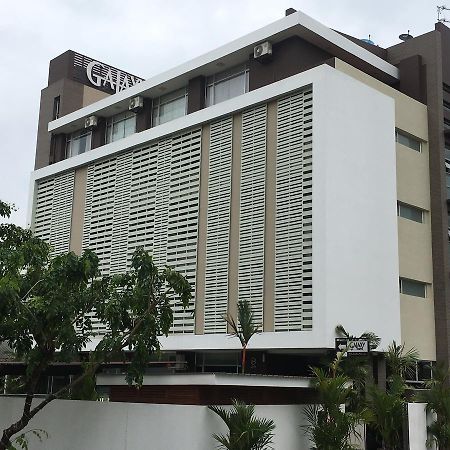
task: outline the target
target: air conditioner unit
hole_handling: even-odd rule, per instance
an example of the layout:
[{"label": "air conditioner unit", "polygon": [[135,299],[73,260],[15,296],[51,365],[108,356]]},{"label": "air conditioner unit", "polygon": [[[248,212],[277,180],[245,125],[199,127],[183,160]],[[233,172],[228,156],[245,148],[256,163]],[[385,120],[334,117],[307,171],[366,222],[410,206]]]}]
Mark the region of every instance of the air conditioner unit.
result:
[{"label": "air conditioner unit", "polygon": [[258,59],[263,60],[269,58],[272,54],[272,44],[268,41],[262,43],[255,46],[254,49],[254,59]]},{"label": "air conditioner unit", "polygon": [[128,109],[131,111],[136,111],[142,108],[143,108],[143,97],[141,96],[137,96],[132,98],[129,100],[129,105]]},{"label": "air conditioner unit", "polygon": [[88,129],[92,129],[96,127],[97,125],[97,117],[93,115],[92,116],[86,117],[85,120],[85,128]]}]

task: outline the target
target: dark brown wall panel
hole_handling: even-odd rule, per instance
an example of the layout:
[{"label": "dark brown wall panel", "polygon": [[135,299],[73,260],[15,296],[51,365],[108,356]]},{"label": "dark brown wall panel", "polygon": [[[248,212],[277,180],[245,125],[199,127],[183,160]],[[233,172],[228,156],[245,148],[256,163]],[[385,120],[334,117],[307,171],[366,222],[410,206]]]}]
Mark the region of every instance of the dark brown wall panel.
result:
[{"label": "dark brown wall panel", "polygon": [[253,90],[299,73],[326,62],[332,55],[314,46],[298,37],[292,37],[274,45],[272,57],[270,61],[260,62],[251,55],[249,62],[249,89]]},{"label": "dark brown wall panel", "polygon": [[140,132],[150,128],[151,127],[152,105],[152,100],[144,97],[144,106],[141,111],[138,112],[136,118],[136,132]]},{"label": "dark brown wall panel", "polygon": [[60,116],[67,114],[81,108],[82,106],[84,86],[68,79],[61,79],[41,91],[41,98],[39,116],[37,139],[35,162],[35,170],[44,167],[56,161],[50,159],[51,143],[51,136],[48,130],[48,124],[53,118],[54,98],[60,95]]},{"label": "dark brown wall panel", "polygon": [[110,400],[120,402],[130,402],[164,404],[203,405],[224,405],[231,404],[232,399],[239,399],[249,403],[257,405],[272,404],[307,404],[317,400],[316,394],[310,389],[266,387],[244,386],[205,386],[193,385],[161,386],[155,385],[153,386],[143,386],[139,389],[128,386],[111,386],[110,391]]},{"label": "dark brown wall panel", "polygon": [[[433,31],[392,47],[388,49],[388,61],[394,64],[398,64],[403,60],[417,55],[421,56],[422,62],[425,66],[426,80],[425,91],[428,109],[430,185],[431,215],[433,270],[433,285],[436,337],[436,348],[437,360],[448,365],[450,361],[450,304],[448,246],[448,226],[446,196],[446,178],[444,162],[444,149],[445,145],[443,121],[443,82],[448,82],[443,78],[444,67],[441,50],[449,45],[448,36],[437,31]],[[402,76],[407,77],[409,73],[405,72]],[[444,45],[443,38],[447,41]]]},{"label": "dark brown wall panel", "polygon": [[94,149],[104,145],[105,144],[106,132],[106,119],[104,118],[99,118],[97,123],[97,127],[93,129],[92,134],[91,144],[91,148]]},{"label": "dark brown wall panel", "polygon": [[205,108],[205,77],[200,76],[193,79],[189,80],[188,87],[188,106],[187,110],[188,114],[199,110]]},{"label": "dark brown wall panel", "polygon": [[425,72],[422,68],[422,57],[419,55],[415,55],[401,60],[397,66],[400,72],[400,80],[398,88],[401,92],[423,103],[426,103],[426,76]]}]

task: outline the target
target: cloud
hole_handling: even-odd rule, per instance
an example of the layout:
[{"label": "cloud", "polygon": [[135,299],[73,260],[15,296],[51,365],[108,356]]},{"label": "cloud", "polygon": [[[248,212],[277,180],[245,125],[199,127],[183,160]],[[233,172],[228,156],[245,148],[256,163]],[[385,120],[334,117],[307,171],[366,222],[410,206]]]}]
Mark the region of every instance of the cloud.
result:
[{"label": "cloud", "polygon": [[357,37],[366,37],[370,34],[375,42],[383,46],[392,45],[398,42],[398,35],[410,29],[412,34],[417,35],[433,29],[436,18],[436,5],[432,2],[411,0],[407,3],[382,0],[368,2],[349,0],[282,0],[275,2],[271,0],[232,0],[217,2],[202,0],[191,1],[171,0],[132,0],[127,2],[115,0],[27,0],[19,2],[10,2],[0,17],[0,52],[2,59],[0,74],[0,134],[2,138],[0,149],[0,198],[16,203],[19,210],[12,219],[24,226],[30,173],[33,168],[40,90],[46,86],[49,60],[69,49],[82,53],[145,78],[170,68],[283,17],[285,9],[292,7],[300,9],[326,25]]}]

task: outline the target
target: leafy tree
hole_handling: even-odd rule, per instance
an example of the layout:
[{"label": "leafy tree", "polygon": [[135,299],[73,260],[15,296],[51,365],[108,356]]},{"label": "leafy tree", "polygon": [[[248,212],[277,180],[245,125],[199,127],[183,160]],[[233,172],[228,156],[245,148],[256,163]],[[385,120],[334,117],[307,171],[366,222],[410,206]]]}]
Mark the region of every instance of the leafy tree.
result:
[{"label": "leafy tree", "polygon": [[[26,370],[21,388],[25,393],[24,405],[19,418],[4,430],[0,442],[0,450],[10,447],[12,437],[22,432],[34,416],[52,401],[80,388],[86,380],[92,380],[100,366],[128,350],[133,350],[126,378],[129,384],[142,384],[144,370],[151,354],[160,350],[159,336],[168,334],[173,321],[171,302],[174,298],[186,308],[191,298],[191,287],[185,278],[169,266],[159,270],[148,253],[140,248],[132,256],[131,269],[128,273],[106,277],[99,273],[98,257],[87,249],[80,257],[71,252],[52,258],[49,245],[33,236],[30,230],[25,230],[13,224],[0,224],[0,342],[6,342],[19,360],[25,362]],[[79,360],[79,355],[94,334],[92,319],[103,321],[109,331],[105,334],[85,361],[83,373],[62,389],[33,404],[38,383],[46,368],[53,362]],[[10,217],[11,206],[0,201],[0,217]]]},{"label": "leafy tree", "polygon": [[229,430],[228,435],[220,435],[214,434],[213,437],[221,444],[220,447],[227,450],[264,450],[272,448],[268,446],[272,444],[273,434],[275,427],[273,420],[267,419],[261,419],[254,416],[254,405],[247,405],[243,402],[238,400],[233,400],[231,410],[216,406],[209,406],[209,409],[217,414],[225,423]]},{"label": "leafy tree", "polygon": [[423,391],[420,400],[427,403],[426,408],[428,412],[432,412],[436,414],[436,419],[428,426],[428,430],[430,437],[428,444],[436,443],[439,449],[446,449],[450,448],[450,371],[444,366],[433,367],[433,377],[426,382],[426,390]]},{"label": "leafy tree", "polygon": [[223,318],[227,322],[231,329],[231,335],[239,338],[242,348],[242,373],[245,373],[247,347],[251,338],[256,334],[260,332],[260,326],[255,323],[254,315],[251,309],[250,303],[246,300],[240,300],[238,303],[238,312],[237,314],[238,324],[235,319],[229,314]]},{"label": "leafy tree", "polygon": [[305,414],[308,424],[305,428],[310,439],[318,450],[334,450],[338,449],[347,450],[357,448],[350,442],[353,436],[360,437],[357,431],[357,426],[362,423],[363,416],[361,412],[354,412],[346,410],[356,393],[353,389],[351,379],[342,372],[341,366],[343,353],[338,353],[336,359],[325,369],[315,367],[311,369],[314,376],[313,386],[319,392],[319,404],[308,405],[305,409]]}]

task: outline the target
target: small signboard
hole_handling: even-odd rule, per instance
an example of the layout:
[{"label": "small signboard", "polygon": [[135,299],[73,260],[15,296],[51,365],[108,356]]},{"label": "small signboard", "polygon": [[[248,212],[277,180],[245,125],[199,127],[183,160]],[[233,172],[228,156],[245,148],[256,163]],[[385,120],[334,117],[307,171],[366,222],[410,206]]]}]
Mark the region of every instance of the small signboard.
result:
[{"label": "small signboard", "polygon": [[336,350],[341,352],[345,352],[349,355],[368,355],[370,350],[369,343],[367,339],[362,339],[336,338],[335,341]]}]

